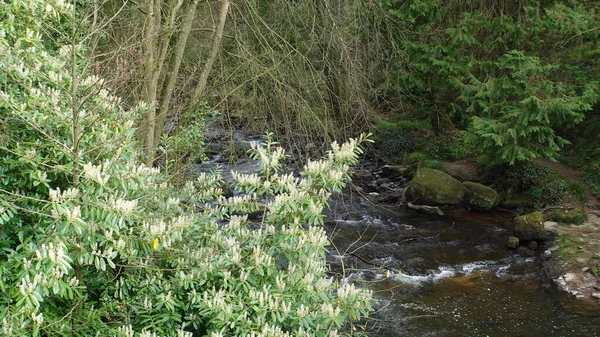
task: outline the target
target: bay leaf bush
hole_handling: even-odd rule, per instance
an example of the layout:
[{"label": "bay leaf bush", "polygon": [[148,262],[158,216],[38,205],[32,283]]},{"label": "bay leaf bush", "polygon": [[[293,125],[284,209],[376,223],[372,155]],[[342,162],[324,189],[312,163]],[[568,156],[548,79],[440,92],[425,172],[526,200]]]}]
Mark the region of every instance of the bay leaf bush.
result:
[{"label": "bay leaf bush", "polygon": [[[325,259],[328,242],[323,226],[323,210],[331,193],[340,190],[349,179],[350,166],[356,163],[365,137],[334,145],[323,159],[308,161],[300,174],[284,173],[285,152],[268,136],[265,144],[254,144],[250,155],[262,164],[259,172],[252,174],[233,173],[234,197],[223,197],[225,181],[219,172],[204,173],[180,188],[168,184],[168,178],[159,169],[143,165],[136,147],[134,123],[147,110],[145,103],[127,110],[102,84],[102,79],[91,75],[85,57],[85,22],[78,19],[78,9],[63,1],[24,0],[0,3],[0,251],[0,336],[216,336],[341,336],[355,334],[356,322],[366,317],[371,310],[371,292],[330,275]],[[259,213],[259,221],[250,221],[248,215]]]}]

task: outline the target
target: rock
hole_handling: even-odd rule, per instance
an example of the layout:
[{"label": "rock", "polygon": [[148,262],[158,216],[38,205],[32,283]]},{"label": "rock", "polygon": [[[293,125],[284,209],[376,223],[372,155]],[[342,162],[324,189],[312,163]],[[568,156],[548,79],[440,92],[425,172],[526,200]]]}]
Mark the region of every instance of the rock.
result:
[{"label": "rock", "polygon": [[572,295],[579,298],[585,298],[585,293],[594,287],[597,283],[597,279],[593,275],[586,273],[577,273],[569,272],[554,280],[557,285],[559,289]]},{"label": "rock", "polygon": [[454,205],[458,204],[462,201],[464,194],[464,189],[462,184],[456,179],[441,171],[427,168],[420,168],[416,173],[413,179],[406,189],[406,195],[409,201],[415,202],[420,204],[435,205]]},{"label": "rock", "polygon": [[515,218],[515,222],[514,233],[516,237],[523,241],[538,240],[544,240],[547,238],[548,234],[544,226],[544,220],[543,216],[541,212],[535,212],[520,216]]},{"label": "rock", "polygon": [[392,165],[384,165],[381,169],[381,175],[385,177],[390,177],[405,176],[409,175],[409,168],[407,167]]},{"label": "rock", "polygon": [[464,199],[466,204],[471,208],[476,210],[485,211],[495,208],[499,204],[500,200],[497,192],[491,188],[481,184],[472,182],[463,182],[464,192]]},{"label": "rock", "polygon": [[592,297],[598,299],[600,299],[600,292],[595,292],[591,294]]},{"label": "rock", "polygon": [[555,210],[551,215],[551,219],[557,222],[569,224],[581,224],[586,220],[587,216],[586,212],[582,206],[578,206],[574,208],[569,210],[560,209],[562,210]]},{"label": "rock", "polygon": [[538,246],[538,243],[535,241],[530,241],[528,244],[528,248],[531,250],[536,250]]},{"label": "rock", "polygon": [[519,238],[512,236],[508,238],[508,247],[512,249],[515,249],[519,247]]},{"label": "rock", "polygon": [[540,255],[541,259],[545,261],[549,260],[552,256],[552,252],[550,250],[546,250],[541,254]]},{"label": "rock", "polygon": [[385,178],[380,178],[376,180],[375,181],[376,184],[380,186],[381,185],[385,184],[390,183],[390,179],[383,177]]},{"label": "rock", "polygon": [[558,227],[557,229],[558,223],[556,222],[551,221],[547,221],[545,222],[544,223],[544,227],[546,231],[553,232],[558,232]]}]

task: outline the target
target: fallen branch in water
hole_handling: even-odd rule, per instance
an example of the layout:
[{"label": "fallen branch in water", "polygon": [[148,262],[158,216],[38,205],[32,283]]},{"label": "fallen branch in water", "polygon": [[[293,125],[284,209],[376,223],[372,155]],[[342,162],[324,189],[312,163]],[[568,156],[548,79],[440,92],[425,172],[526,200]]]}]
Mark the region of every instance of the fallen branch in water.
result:
[{"label": "fallen branch in water", "polygon": [[408,202],[407,205],[410,209],[412,209],[430,214],[436,214],[441,216],[445,215],[439,207],[423,205],[417,205],[413,204],[410,202]]}]

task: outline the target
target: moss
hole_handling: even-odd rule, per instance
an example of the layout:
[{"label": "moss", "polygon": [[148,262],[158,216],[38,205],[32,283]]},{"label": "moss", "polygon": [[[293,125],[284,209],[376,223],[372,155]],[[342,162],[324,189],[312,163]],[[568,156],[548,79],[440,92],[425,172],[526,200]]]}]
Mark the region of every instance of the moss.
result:
[{"label": "moss", "polygon": [[547,237],[547,233],[544,227],[544,218],[541,212],[535,212],[520,216],[515,218],[515,222],[514,233],[516,237],[523,241],[538,240],[545,240]]},{"label": "moss", "polygon": [[466,204],[470,207],[477,210],[489,210],[495,207],[500,203],[500,199],[496,191],[491,188],[484,185],[472,182],[463,182],[465,192],[464,199]]},{"label": "moss", "polygon": [[447,174],[441,171],[427,168],[420,168],[416,173],[413,179],[406,190],[407,197],[412,201],[423,204],[438,205],[454,205],[458,204],[462,201],[464,194],[464,190],[463,186],[459,181]]},{"label": "moss", "polygon": [[557,210],[553,212],[551,216],[552,220],[557,222],[569,224],[575,224],[577,225],[583,223],[587,218],[587,214],[582,206],[578,206],[573,209],[569,210]]}]

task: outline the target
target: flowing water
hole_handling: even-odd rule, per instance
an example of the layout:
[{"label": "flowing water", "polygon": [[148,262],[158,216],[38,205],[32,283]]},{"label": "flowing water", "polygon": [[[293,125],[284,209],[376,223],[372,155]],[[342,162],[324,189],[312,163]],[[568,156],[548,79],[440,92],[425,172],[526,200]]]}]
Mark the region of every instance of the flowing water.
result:
[{"label": "flowing water", "polygon": [[458,212],[441,217],[425,215],[396,206],[385,208],[358,196],[342,195],[332,201],[332,208],[326,228],[332,239],[333,244],[329,258],[334,270],[355,281],[363,282],[375,292],[377,311],[370,325],[370,337],[471,336],[505,336],[550,337],[576,336],[587,337],[600,336],[600,317],[596,306],[588,306],[586,302],[573,301],[557,292],[551,281],[545,276],[537,253],[526,249],[517,251],[508,249],[506,244],[509,233],[506,214]]}]

